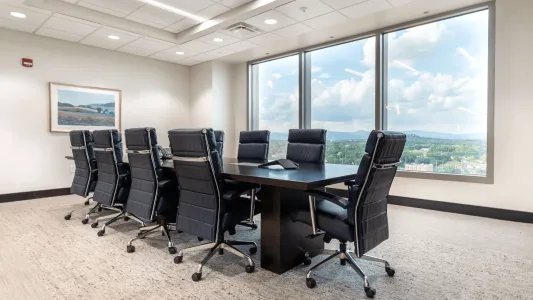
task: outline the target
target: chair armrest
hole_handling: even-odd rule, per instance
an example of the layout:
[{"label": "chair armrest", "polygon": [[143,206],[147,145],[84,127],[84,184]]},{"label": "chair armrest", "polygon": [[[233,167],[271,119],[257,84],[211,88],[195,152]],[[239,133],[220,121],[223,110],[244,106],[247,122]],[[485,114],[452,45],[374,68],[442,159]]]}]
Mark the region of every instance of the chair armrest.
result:
[{"label": "chair armrest", "polygon": [[343,183],[346,185],[344,186],[351,186],[349,187],[356,186],[357,186],[357,183],[354,181],[347,181]]},{"label": "chair armrest", "polygon": [[308,190],[304,192],[311,196],[329,201],[330,202],[345,209],[349,207],[350,203],[348,200],[342,197],[333,194],[318,190]]}]

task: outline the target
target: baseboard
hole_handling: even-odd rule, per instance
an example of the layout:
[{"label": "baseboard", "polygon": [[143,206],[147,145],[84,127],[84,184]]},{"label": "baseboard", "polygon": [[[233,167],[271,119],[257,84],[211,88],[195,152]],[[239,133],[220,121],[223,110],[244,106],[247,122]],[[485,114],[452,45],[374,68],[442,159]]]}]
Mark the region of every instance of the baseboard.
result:
[{"label": "baseboard", "polygon": [[42,198],[48,197],[52,197],[68,195],[70,194],[70,188],[60,188],[56,189],[45,190],[35,191],[23,192],[19,193],[5,194],[0,195],[0,203],[19,201],[26,200]]},{"label": "baseboard", "polygon": [[[424,209],[453,213],[489,218],[501,220],[528,223],[533,223],[533,213],[529,212],[502,209],[471,205],[438,201],[429,200],[406,197],[394,196],[390,195],[388,200],[389,204]],[[344,197],[348,196],[347,190],[328,188],[328,191],[334,194]]]}]

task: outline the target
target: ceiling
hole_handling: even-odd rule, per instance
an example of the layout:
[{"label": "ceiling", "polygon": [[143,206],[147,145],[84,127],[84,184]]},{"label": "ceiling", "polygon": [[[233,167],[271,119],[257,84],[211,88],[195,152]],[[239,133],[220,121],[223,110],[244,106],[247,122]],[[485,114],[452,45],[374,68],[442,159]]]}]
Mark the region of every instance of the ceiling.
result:
[{"label": "ceiling", "polygon": [[[231,61],[239,61],[238,56],[252,59],[284,49],[283,45],[302,46],[294,41],[301,41],[302,37],[321,37],[330,36],[333,28],[351,28],[350,23],[380,12],[388,13],[414,1],[411,0],[156,0],[0,0],[0,26],[39,35],[87,45],[190,66],[210,60],[227,58]],[[229,26],[239,22],[244,22],[255,27],[260,32],[244,35],[224,30]],[[481,1],[471,0],[417,0],[416,2],[455,3],[456,5]],[[336,31],[335,39],[354,30]],[[27,18],[18,18],[11,15],[12,11],[24,14]],[[266,24],[265,20],[276,20],[275,24]],[[311,38],[307,38],[308,42],[318,42]]]}]

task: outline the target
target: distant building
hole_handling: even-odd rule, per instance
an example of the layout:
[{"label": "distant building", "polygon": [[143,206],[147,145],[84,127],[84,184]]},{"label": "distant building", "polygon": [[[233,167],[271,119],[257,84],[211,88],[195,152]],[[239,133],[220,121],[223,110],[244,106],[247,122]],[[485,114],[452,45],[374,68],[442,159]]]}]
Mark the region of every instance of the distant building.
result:
[{"label": "distant building", "polygon": [[406,164],[405,166],[405,170],[410,171],[414,171],[429,172],[433,172],[433,165],[431,164]]}]

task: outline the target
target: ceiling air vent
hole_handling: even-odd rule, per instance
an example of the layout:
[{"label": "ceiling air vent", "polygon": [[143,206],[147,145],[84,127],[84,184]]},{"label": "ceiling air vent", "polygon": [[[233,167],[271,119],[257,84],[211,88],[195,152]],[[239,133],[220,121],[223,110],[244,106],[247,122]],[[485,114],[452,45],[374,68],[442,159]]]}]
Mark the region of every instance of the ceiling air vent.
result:
[{"label": "ceiling air vent", "polygon": [[264,33],[262,32],[265,32],[260,29],[249,24],[243,22],[239,22],[228,27],[224,30],[226,31],[230,34],[241,39],[247,39],[258,35]]}]

